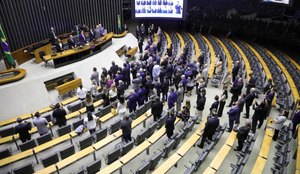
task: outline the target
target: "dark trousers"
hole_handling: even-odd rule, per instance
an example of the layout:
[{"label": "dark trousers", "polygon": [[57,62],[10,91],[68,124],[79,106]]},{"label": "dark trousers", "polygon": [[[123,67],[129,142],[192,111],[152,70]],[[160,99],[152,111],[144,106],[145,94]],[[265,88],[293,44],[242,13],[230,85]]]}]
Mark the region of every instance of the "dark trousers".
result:
[{"label": "dark trousers", "polygon": [[279,131],[280,130],[275,129],[275,131],[273,137],[272,136],[273,141],[276,141],[278,137]]},{"label": "dark trousers", "polygon": [[162,99],[164,100],[162,101],[167,101],[167,96],[168,98],[167,94],[169,93],[163,93]]},{"label": "dark trousers", "polygon": [[173,135],[173,130],[167,130],[166,132],[167,134],[167,136],[170,140]]},{"label": "dark trousers", "polygon": [[27,141],[31,140],[31,135],[24,137],[20,137],[21,142],[24,143]]},{"label": "dark trousers", "polygon": [[234,123],[234,120],[230,120],[229,118],[229,126],[228,130],[231,131],[232,131]]},{"label": "dark trousers", "polygon": [[261,127],[263,124],[264,119],[263,118],[261,119],[252,119],[252,132],[255,133],[257,128],[257,122],[259,122],[258,127],[258,128],[262,128]]},{"label": "dark trousers", "polygon": [[154,119],[154,121],[156,121],[162,116],[160,115],[153,115]]},{"label": "dark trousers", "polygon": [[242,150],[244,141],[240,140],[238,140],[238,144],[237,149],[238,151]]},{"label": "dark trousers", "polygon": [[246,108],[246,118],[249,118],[250,107],[252,103],[247,103],[247,101],[245,106]]},{"label": "dark trousers", "polygon": [[66,121],[64,122],[59,122],[57,123],[58,127],[61,127],[66,126]]},{"label": "dark trousers", "polygon": [[233,94],[231,100],[230,104],[229,105],[229,106],[233,106],[231,105],[238,100],[239,95],[235,94]]},{"label": "dark trousers", "polygon": [[126,143],[132,140],[131,135],[132,134],[123,134],[122,139],[123,137],[123,139]]},{"label": "dark trousers", "polygon": [[207,138],[210,140],[212,140],[212,136],[208,136],[207,134],[203,134],[203,136],[199,145],[200,148],[203,148],[204,147],[204,143]]},{"label": "dark trousers", "polygon": [[129,111],[129,113],[135,112],[136,111],[136,107],[132,107],[132,109],[130,106]]},{"label": "dark trousers", "polygon": [[97,129],[89,129],[90,134],[92,135],[95,131]]}]

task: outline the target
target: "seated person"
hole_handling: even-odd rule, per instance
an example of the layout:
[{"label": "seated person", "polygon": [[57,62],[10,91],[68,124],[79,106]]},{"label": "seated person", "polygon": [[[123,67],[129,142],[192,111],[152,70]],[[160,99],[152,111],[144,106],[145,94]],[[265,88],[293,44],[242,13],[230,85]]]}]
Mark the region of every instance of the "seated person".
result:
[{"label": "seated person", "polygon": [[75,42],[73,38],[73,35],[70,35],[68,40],[68,44],[70,49],[74,49],[76,46]]},{"label": "seated person", "polygon": [[61,52],[64,51],[63,44],[60,39],[57,39],[57,43],[56,41],[55,45],[57,52]]},{"label": "seated person", "polygon": [[90,29],[89,34],[90,41],[94,41],[95,39],[95,34],[93,30],[94,29]]},{"label": "seated person", "polygon": [[81,30],[81,33],[79,37],[80,43],[82,45],[86,44],[87,42],[87,40],[85,34],[83,30]]},{"label": "seated person", "polygon": [[100,37],[105,35],[105,30],[103,26],[102,28],[102,24],[99,24],[99,29]]}]

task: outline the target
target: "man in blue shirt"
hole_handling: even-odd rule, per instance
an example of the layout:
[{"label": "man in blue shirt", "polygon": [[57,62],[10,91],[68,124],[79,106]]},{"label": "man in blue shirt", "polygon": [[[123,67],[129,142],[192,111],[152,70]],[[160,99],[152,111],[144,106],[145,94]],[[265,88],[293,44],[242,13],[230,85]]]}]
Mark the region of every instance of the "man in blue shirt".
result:
[{"label": "man in blue shirt", "polygon": [[175,6],[176,12],[176,14],[181,14],[182,7],[179,5],[179,1],[177,1],[177,5]]}]

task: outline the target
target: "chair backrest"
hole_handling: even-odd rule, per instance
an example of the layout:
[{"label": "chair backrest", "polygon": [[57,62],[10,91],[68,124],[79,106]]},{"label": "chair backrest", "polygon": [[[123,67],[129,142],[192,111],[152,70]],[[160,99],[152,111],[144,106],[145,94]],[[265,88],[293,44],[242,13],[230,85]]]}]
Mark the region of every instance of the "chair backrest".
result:
[{"label": "chair backrest", "polygon": [[70,112],[74,112],[81,109],[82,107],[82,103],[81,102],[77,102],[79,103],[69,104],[67,107]]},{"label": "chair backrest", "polygon": [[136,146],[142,143],[143,143],[146,138],[147,136],[148,138],[149,130],[150,129],[146,129],[142,131],[137,135],[135,143]]},{"label": "chair backrest", "polygon": [[74,154],[75,153],[75,149],[74,145],[69,145],[69,146],[59,152],[62,160]]},{"label": "chair backrest", "polygon": [[150,165],[149,169],[150,171],[155,169],[156,166],[159,162],[162,156],[162,152],[158,152],[160,153],[156,153],[150,158],[149,163],[150,161]]},{"label": "chair backrest", "polygon": [[50,114],[48,114],[42,117],[46,118],[47,121],[50,122],[52,121],[52,115]]},{"label": "chair backrest", "polygon": [[121,149],[119,148],[118,148],[114,150],[108,154],[106,160],[107,160],[106,163],[108,165],[112,163],[118,159],[120,157],[121,153]]},{"label": "chair backrest", "polygon": [[36,147],[36,143],[34,139],[31,140],[21,144],[20,146],[19,144],[20,149],[22,152],[28,150],[28,149],[32,149],[32,148]]},{"label": "chair backrest", "polygon": [[73,128],[74,131],[78,126],[85,124],[84,123],[84,119],[81,119],[77,121],[72,124]]},{"label": "chair backrest", "polygon": [[79,144],[80,150],[82,150],[92,145],[93,143],[93,136],[90,135],[90,136],[80,141],[79,140]]},{"label": "chair backrest", "polygon": [[107,128],[103,128],[105,129],[98,130],[95,135],[96,135],[95,142],[97,142],[103,139],[107,136],[108,129]]},{"label": "chair backrest", "polygon": [[169,153],[174,147],[175,144],[175,140],[171,140],[165,147],[163,151],[164,153],[162,155],[163,158],[167,158]]},{"label": "chair backrest", "polygon": [[60,128],[57,129],[57,133],[59,137],[60,136],[67,134],[71,132],[71,125],[68,125],[64,126]]},{"label": "chair backrest", "polygon": [[83,169],[79,171],[75,174],[85,174],[85,170]]},{"label": "chair backrest", "polygon": [[150,108],[151,110],[152,103],[153,101],[152,100],[148,100],[145,104],[145,112],[149,110]]},{"label": "chair backrest", "polygon": [[194,173],[195,167],[196,169],[195,165],[192,165],[189,169],[188,167],[184,173],[185,174],[190,174]]},{"label": "chair backrest", "polygon": [[43,144],[52,140],[52,138],[51,133],[46,133],[48,134],[45,134],[37,138],[36,138],[38,145],[39,145]]},{"label": "chair backrest", "polygon": [[116,121],[110,125],[109,130],[110,130],[110,134],[111,134],[119,130],[121,125],[121,120],[118,120]]},{"label": "chair backrest", "polygon": [[152,123],[148,129],[149,131],[147,137],[148,138],[153,135],[153,134],[155,131],[157,127],[157,122],[153,122],[155,123]]},{"label": "chair backrest", "polygon": [[58,162],[59,160],[58,155],[59,154],[55,153],[53,154],[52,154],[49,156],[41,159],[42,163],[45,168],[49,166]]},{"label": "chair backrest", "polygon": [[180,131],[182,132],[178,133],[175,139],[175,144],[173,148],[174,149],[176,149],[180,142],[183,138],[185,133],[184,131]]},{"label": "chair backrest", "polygon": [[123,156],[129,152],[133,147],[134,145],[134,141],[131,141],[129,142],[124,145],[122,145],[122,149],[121,156]]},{"label": "chair backrest", "polygon": [[136,117],[137,118],[143,114],[145,109],[145,105],[141,105],[143,106],[138,107],[135,113]]},{"label": "chair backrest", "polygon": [[12,155],[11,150],[10,148],[4,148],[6,149],[2,149],[0,152],[0,159],[3,159]]},{"label": "chair backrest", "polygon": [[98,172],[99,170],[100,172],[101,164],[101,160],[99,159],[97,160],[91,164],[87,166],[87,173],[90,174],[94,174]]},{"label": "chair backrest", "polygon": [[150,167],[150,162],[148,162],[150,161],[146,162],[140,167],[136,170],[135,174],[146,174]]},{"label": "chair backrest", "polygon": [[9,136],[14,134],[15,132],[14,127],[7,127],[9,128],[1,129],[0,132],[0,136],[1,138]]},{"label": "chair backrest", "polygon": [[100,108],[100,113],[97,115],[100,119],[103,115],[104,116],[109,113],[111,112],[111,105],[109,105],[105,107],[101,109]]},{"label": "chair backrest", "polygon": [[19,167],[12,170],[14,174],[33,174],[35,172],[33,167],[31,163],[24,165]]},{"label": "chair backrest", "polygon": [[129,118],[134,119],[136,118],[136,116],[134,112],[130,112],[132,113],[129,113]]}]

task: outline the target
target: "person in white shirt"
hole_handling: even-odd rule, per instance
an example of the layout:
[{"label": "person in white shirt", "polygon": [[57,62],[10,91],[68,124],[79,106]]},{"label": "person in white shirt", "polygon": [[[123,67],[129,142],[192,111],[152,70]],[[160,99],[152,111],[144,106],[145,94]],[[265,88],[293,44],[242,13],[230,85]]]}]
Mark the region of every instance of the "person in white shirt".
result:
[{"label": "person in white shirt", "polygon": [[117,112],[120,117],[120,119],[123,119],[127,112],[127,104],[122,96],[119,100],[117,107]]},{"label": "person in white shirt", "polygon": [[84,118],[84,126],[89,130],[90,134],[93,134],[96,130],[97,122],[97,118],[96,116],[91,113],[93,112],[88,111],[87,113],[87,117]]},{"label": "person in white shirt", "polygon": [[116,100],[117,98],[117,92],[115,84],[114,83],[111,87],[110,91],[109,89],[109,95],[111,103],[112,102]]},{"label": "person in white shirt", "polygon": [[77,89],[77,94],[80,100],[83,101],[84,101],[86,97],[86,92],[88,91],[84,88],[83,87],[82,85],[78,87],[80,88]]},{"label": "person in white shirt", "polygon": [[47,119],[42,117],[40,117],[40,113],[38,111],[37,113],[36,111],[35,116],[33,119],[33,123],[37,128],[38,132],[41,136],[48,133],[49,132],[49,128],[47,127],[48,123]]},{"label": "person in white shirt", "polygon": [[273,121],[273,128],[275,129],[273,137],[272,136],[273,141],[276,141],[278,137],[279,132],[283,126],[284,124],[287,119],[287,117],[286,119],[288,113],[286,113],[288,112],[284,110],[279,114],[281,115],[276,116]]},{"label": "person in white shirt", "polygon": [[153,79],[158,79],[161,69],[160,65],[158,64],[156,63],[158,62],[153,62],[154,65],[152,71],[152,75]]}]

